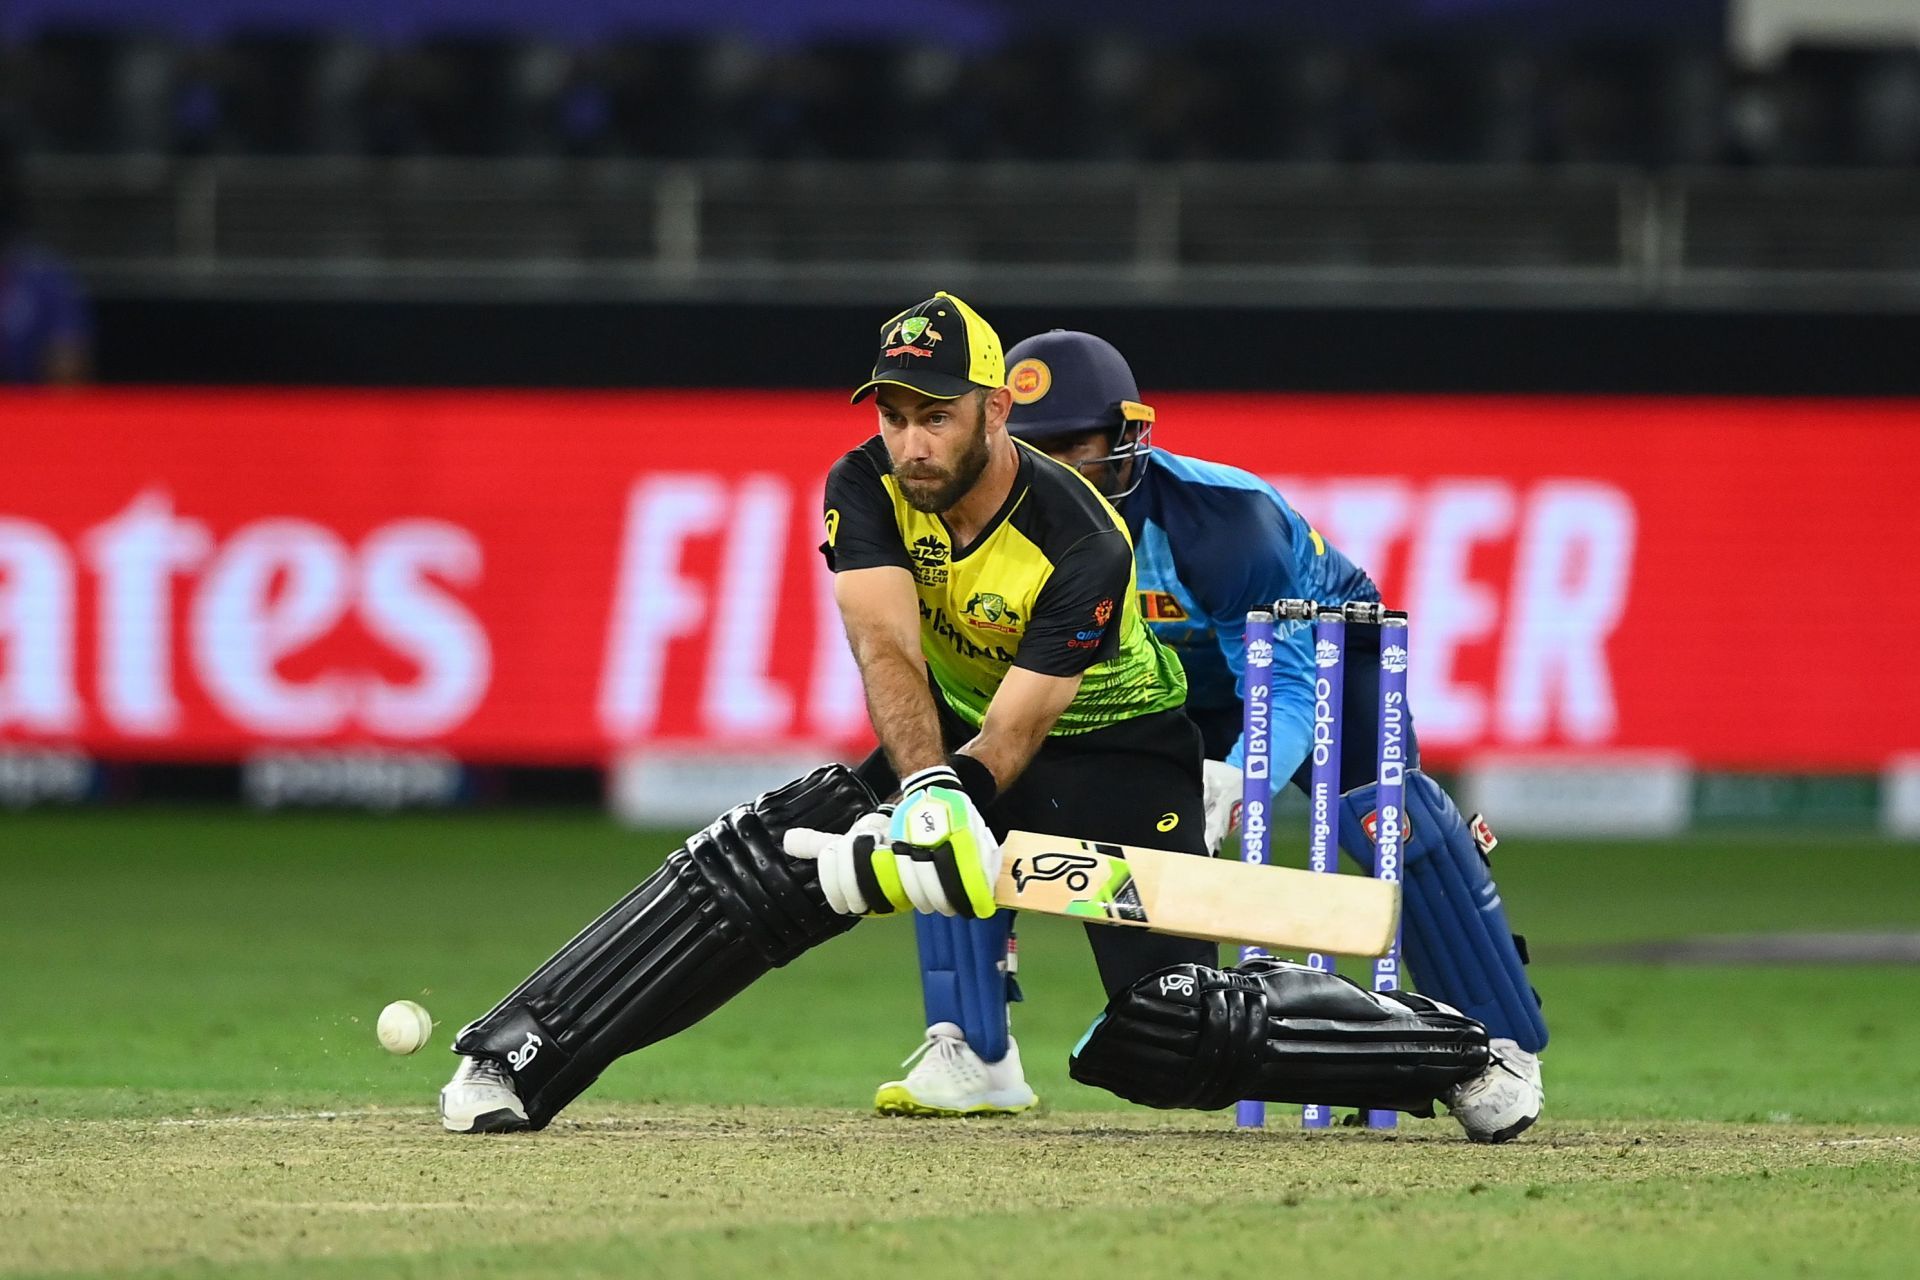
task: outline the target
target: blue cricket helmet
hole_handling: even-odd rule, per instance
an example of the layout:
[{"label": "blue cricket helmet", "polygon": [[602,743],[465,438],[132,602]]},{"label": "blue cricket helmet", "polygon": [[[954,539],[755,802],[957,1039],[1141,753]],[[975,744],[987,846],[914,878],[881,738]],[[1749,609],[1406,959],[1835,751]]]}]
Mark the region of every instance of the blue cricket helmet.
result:
[{"label": "blue cricket helmet", "polygon": [[1084,465],[1113,464],[1134,460],[1130,482],[1109,498],[1123,497],[1137,488],[1144,473],[1144,460],[1151,450],[1150,437],[1155,414],[1152,408],[1141,402],[1135,377],[1121,353],[1104,339],[1082,332],[1055,329],[1023,340],[1006,352],[1008,382],[1014,402],[1007,424],[1012,436],[1043,448],[1048,440],[1100,429],[1114,432],[1114,447],[1108,455]]}]

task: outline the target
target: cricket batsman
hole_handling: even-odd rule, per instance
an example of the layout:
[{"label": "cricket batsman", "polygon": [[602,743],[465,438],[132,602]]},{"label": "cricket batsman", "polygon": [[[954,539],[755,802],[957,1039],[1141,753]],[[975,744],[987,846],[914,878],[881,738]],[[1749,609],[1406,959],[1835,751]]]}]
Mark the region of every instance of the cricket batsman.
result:
[{"label": "cricket batsman", "polygon": [[[998,337],[961,299],[940,292],[885,322],[873,371],[852,398],[874,401],[879,432],[838,460],[826,483],[823,549],[880,748],[856,770],[829,764],[722,815],[454,1041],[462,1063],[440,1097],[444,1127],[466,1133],[543,1127],[617,1058],[687,1028],[763,974],[870,916],[914,912],[956,920],[1004,919],[992,896],[1008,829],[1207,854],[1200,732],[1182,710],[1187,686],[1179,661],[1141,619],[1128,528],[1091,482],[1009,434],[1010,391]],[[1271,959],[1222,970],[1214,944],[1092,924],[1086,930],[1109,1003],[1069,1058],[1073,1077],[1147,1106],[1218,1109],[1245,1097],[1430,1113],[1495,1070],[1480,1023],[1420,994],[1369,992],[1342,977]],[[1032,1102],[1013,1059],[1010,1085],[986,1070],[979,1083],[1011,1107]]]},{"label": "cricket batsman", "polygon": [[[1203,735],[1206,848],[1214,852],[1236,820],[1242,791],[1242,686],[1246,613],[1283,597],[1333,604],[1379,601],[1378,589],[1363,571],[1320,535],[1270,485],[1245,471],[1152,448],[1153,410],[1141,400],[1131,369],[1115,347],[1090,334],[1057,330],[1027,339],[1010,352],[1010,435],[1081,471],[1123,514],[1136,551],[1137,597],[1149,630],[1179,656],[1188,684],[1186,712]],[[1544,1100],[1538,1054],[1548,1040],[1539,1002],[1524,973],[1524,941],[1511,932],[1490,871],[1491,831],[1477,815],[1469,822],[1428,774],[1407,774],[1408,833],[1404,882],[1404,950],[1420,990],[1486,1024],[1499,1070],[1449,1105],[1475,1141],[1500,1142],[1516,1136],[1536,1120]],[[908,1076],[880,1086],[875,1107],[885,1115],[953,1116],[1015,1112],[1033,1104],[1008,1027],[1008,1006],[1019,994],[1011,974],[1011,919],[1006,913],[980,921],[932,916],[915,918],[928,1031]],[[1369,872],[1377,740],[1379,627],[1351,625],[1344,697],[1341,778],[1364,781],[1343,796],[1340,843]],[[1278,636],[1273,671],[1272,775],[1308,789],[1315,671],[1311,623],[1293,623]],[[1169,835],[1154,833],[1134,843],[1167,843]],[[1409,760],[1418,763],[1417,745],[1409,724]]]}]

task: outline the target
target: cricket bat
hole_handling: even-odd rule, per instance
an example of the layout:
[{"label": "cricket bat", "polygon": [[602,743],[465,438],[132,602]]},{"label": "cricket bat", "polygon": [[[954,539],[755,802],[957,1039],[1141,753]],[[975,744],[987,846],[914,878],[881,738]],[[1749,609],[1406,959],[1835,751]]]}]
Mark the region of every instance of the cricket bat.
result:
[{"label": "cricket bat", "polygon": [[1002,843],[1003,861],[994,896],[999,906],[1212,941],[1243,943],[1283,951],[1313,951],[1361,956],[1385,955],[1396,938],[1400,911],[1399,885],[1358,875],[1332,875],[1293,868],[1255,865],[1162,850],[1012,831]]}]

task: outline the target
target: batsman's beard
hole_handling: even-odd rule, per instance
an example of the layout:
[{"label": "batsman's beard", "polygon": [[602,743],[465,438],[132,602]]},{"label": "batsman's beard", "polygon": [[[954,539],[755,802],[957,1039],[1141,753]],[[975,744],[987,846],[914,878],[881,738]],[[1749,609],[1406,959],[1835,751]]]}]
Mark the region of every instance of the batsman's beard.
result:
[{"label": "batsman's beard", "polygon": [[949,472],[926,462],[904,472],[900,463],[893,463],[893,474],[902,495],[910,506],[925,513],[938,514],[950,510],[972,489],[986,469],[991,457],[987,443],[984,415],[971,441]]}]

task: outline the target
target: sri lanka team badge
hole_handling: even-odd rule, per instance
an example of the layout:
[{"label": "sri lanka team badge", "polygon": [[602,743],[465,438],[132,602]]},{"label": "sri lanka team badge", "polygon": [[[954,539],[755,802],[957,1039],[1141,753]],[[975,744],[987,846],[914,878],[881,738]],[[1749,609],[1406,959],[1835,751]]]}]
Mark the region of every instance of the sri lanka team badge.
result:
[{"label": "sri lanka team badge", "polygon": [[1143,618],[1150,622],[1183,622],[1189,620],[1189,615],[1177,598],[1170,593],[1159,591],[1139,591],[1138,598]]},{"label": "sri lanka team badge", "polygon": [[1045,362],[1036,358],[1028,357],[1016,363],[1008,373],[1008,385],[1017,404],[1031,404],[1043,398],[1051,388],[1051,371]]}]

